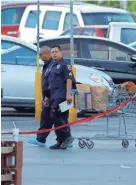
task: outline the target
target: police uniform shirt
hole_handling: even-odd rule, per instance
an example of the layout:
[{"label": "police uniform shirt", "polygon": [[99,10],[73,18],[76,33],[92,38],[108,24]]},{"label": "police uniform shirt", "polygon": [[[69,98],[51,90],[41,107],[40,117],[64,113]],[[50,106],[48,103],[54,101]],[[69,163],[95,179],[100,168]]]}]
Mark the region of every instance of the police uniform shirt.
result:
[{"label": "police uniform shirt", "polygon": [[54,62],[54,65],[53,65],[49,75],[49,84],[51,99],[66,98],[66,81],[69,79],[71,79],[73,83],[74,82],[74,78],[73,76],[72,69],[71,65],[66,62],[62,59],[60,61]]},{"label": "police uniform shirt", "polygon": [[44,63],[43,69],[42,72],[42,94],[44,99],[45,95],[47,97],[49,97],[49,84],[48,79],[49,73],[53,64],[54,64],[54,62],[51,58],[48,62]]}]

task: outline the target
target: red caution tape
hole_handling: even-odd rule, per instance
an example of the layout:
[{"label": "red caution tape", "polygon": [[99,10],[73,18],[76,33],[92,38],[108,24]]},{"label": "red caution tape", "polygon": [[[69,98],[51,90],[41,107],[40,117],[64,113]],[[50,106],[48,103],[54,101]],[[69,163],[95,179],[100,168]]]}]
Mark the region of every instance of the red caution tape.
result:
[{"label": "red caution tape", "polygon": [[[133,97],[130,99],[122,103],[121,104],[114,107],[104,112],[96,114],[90,117],[81,119],[79,120],[77,120],[73,122],[65,124],[66,125],[59,126],[55,128],[49,129],[39,130],[33,131],[23,132],[19,132],[19,134],[36,134],[49,132],[63,128],[69,126],[80,124],[84,122],[92,121],[98,118],[103,117],[106,115],[108,115],[124,107],[130,102],[134,100],[136,100],[136,96],[134,97]],[[1,133],[2,135],[9,134],[14,134],[11,132],[5,132]]]}]

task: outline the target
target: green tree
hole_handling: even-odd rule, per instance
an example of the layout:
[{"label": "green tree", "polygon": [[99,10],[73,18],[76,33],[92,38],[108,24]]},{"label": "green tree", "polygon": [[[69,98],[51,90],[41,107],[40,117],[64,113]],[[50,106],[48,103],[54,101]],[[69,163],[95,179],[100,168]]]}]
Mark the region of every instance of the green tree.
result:
[{"label": "green tree", "polygon": [[[102,1],[94,0],[96,1],[90,0],[84,0],[84,2],[98,5],[112,7],[117,8],[121,8],[120,0],[116,0]],[[128,0],[128,7],[127,5],[128,9],[126,9],[130,12],[136,12],[136,1],[134,0],[135,1]]]},{"label": "green tree", "polygon": [[132,12],[136,12],[136,1],[128,1],[128,11]]},{"label": "green tree", "polygon": [[109,1],[104,1],[100,2],[100,5],[105,6],[117,8],[120,8],[120,1],[118,0],[111,0]]}]

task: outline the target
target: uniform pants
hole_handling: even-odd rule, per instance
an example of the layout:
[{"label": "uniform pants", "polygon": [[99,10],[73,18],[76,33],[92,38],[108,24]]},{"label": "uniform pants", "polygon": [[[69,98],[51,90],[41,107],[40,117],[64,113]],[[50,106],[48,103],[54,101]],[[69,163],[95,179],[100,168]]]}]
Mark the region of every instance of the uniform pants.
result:
[{"label": "uniform pants", "polygon": [[[50,129],[51,129],[53,125],[50,114],[51,108],[50,106],[47,107],[43,105],[43,108],[41,113],[40,128],[37,130]],[[37,140],[40,142],[45,143],[46,141],[46,139],[50,132],[45,132],[47,133],[37,134]]]},{"label": "uniform pants", "polygon": [[[58,105],[64,101],[66,100],[64,99],[55,99],[51,101],[51,119],[54,126],[55,127],[56,127],[67,124],[68,122],[69,111],[63,112],[63,113],[59,111],[59,107]],[[57,139],[56,140],[60,143],[61,143],[66,139],[71,136],[70,129],[70,127],[66,127],[61,129],[56,130]]]}]

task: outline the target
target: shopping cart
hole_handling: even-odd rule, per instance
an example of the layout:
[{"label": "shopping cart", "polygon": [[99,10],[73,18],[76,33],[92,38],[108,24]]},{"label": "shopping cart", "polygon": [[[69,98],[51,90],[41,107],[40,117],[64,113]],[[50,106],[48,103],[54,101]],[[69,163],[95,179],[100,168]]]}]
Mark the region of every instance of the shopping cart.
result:
[{"label": "shopping cart", "polygon": [[[132,95],[128,91],[124,89],[121,89],[120,86],[115,86],[111,94],[107,96],[107,101],[101,103],[105,106],[99,107],[104,109],[101,110],[97,109],[97,113],[104,112],[106,113],[107,111],[108,110],[116,106],[121,104],[121,103],[126,101],[131,98],[132,100],[123,107],[114,112],[116,115],[118,119],[118,127],[117,134],[113,135],[109,134],[109,127],[110,121],[109,123],[110,117],[111,115],[107,113],[106,115],[105,113],[106,123],[106,129],[104,134],[97,134],[93,135],[90,137],[76,137],[74,138],[78,140],[78,144],[80,148],[84,148],[85,146],[90,149],[94,147],[94,140],[120,140],[122,141],[122,145],[125,149],[126,148],[129,146],[129,140],[131,140],[135,141],[135,148],[136,146],[136,133],[128,133],[127,130],[127,122],[126,117],[136,117],[136,93]],[[79,92],[75,90],[72,93],[74,97],[74,106],[79,110],[91,109],[92,111],[96,110],[93,106],[93,101],[92,103],[92,107],[88,107],[87,97],[93,95],[92,92],[88,92],[84,93],[83,92]],[[97,96],[99,96],[98,93]]]}]

